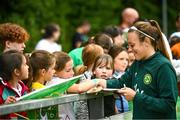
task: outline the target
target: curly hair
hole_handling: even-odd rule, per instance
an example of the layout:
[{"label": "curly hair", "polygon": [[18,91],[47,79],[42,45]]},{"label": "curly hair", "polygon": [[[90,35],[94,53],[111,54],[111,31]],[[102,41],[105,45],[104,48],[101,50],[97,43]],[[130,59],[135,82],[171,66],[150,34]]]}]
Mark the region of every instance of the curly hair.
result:
[{"label": "curly hair", "polygon": [[12,23],[3,23],[5,24],[0,24],[0,41],[4,47],[5,40],[6,42],[7,40],[13,42],[21,43],[27,41],[29,38],[30,37],[26,30],[22,27],[16,24]]}]

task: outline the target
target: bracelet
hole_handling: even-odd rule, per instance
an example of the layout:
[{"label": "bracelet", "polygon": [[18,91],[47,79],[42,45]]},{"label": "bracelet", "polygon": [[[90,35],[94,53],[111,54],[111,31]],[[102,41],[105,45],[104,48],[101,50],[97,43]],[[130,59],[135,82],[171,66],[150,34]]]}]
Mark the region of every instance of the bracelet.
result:
[{"label": "bracelet", "polygon": [[96,87],[98,85],[99,81],[96,79],[92,79],[92,80]]}]

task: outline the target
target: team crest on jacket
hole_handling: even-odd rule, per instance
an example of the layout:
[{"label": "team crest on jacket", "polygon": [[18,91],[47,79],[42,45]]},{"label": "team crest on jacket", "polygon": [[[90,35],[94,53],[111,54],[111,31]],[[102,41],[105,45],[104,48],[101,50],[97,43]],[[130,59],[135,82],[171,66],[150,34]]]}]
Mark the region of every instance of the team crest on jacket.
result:
[{"label": "team crest on jacket", "polygon": [[144,79],[144,83],[145,85],[149,85],[152,81],[152,76],[149,74],[145,74]]}]

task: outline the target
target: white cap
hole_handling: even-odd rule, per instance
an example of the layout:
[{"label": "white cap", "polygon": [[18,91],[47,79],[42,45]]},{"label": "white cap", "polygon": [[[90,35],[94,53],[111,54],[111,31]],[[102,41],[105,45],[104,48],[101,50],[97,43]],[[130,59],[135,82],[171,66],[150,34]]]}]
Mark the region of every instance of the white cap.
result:
[{"label": "white cap", "polygon": [[175,32],[171,34],[170,39],[173,37],[177,37],[180,38],[180,32]]}]

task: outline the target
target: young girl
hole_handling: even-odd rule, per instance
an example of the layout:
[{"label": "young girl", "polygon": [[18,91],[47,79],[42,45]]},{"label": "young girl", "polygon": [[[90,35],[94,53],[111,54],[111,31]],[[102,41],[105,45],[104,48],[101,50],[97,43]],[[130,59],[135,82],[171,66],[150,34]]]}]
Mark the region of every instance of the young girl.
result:
[{"label": "young girl", "polygon": [[[52,79],[45,84],[48,85],[59,83],[59,81],[63,81],[62,82],[69,78],[73,77],[74,73],[73,68],[73,64],[72,60],[68,55],[67,53],[61,52],[54,52],[53,55],[54,55],[56,60],[55,69],[55,73]],[[74,120],[75,118],[75,117],[72,104],[70,103],[65,103],[67,104],[59,105],[58,104],[58,108],[59,118],[64,120],[65,119],[69,118],[70,120]]]},{"label": "young girl", "polygon": [[[29,58],[30,74],[29,78],[28,83],[27,83],[32,92],[33,91],[34,91],[45,87],[45,83],[51,80],[54,74],[55,70],[54,71],[55,63],[56,62],[54,56],[50,53],[44,50],[37,50],[33,52]],[[51,107],[41,108],[39,112],[40,119],[54,119],[58,117],[57,106],[49,106]],[[30,116],[29,115],[30,119],[34,119],[35,116]],[[34,112],[33,114],[35,114]]]},{"label": "young girl", "polygon": [[[54,77],[53,77],[51,81],[48,81],[46,85],[56,84],[57,82],[62,81],[66,81],[64,80],[70,78],[74,76],[73,66],[73,62],[72,60],[68,54],[63,52],[55,52],[53,53],[54,55],[56,60],[55,71]],[[80,93],[84,92],[88,90],[96,85],[92,80],[86,80],[83,82],[78,84],[74,84],[66,91],[69,93]],[[68,104],[59,105],[59,109],[60,117],[61,119],[65,119],[68,115],[68,118],[73,119],[71,120],[75,119],[75,114],[74,116],[73,108],[72,104],[66,103]]]},{"label": "young girl", "polygon": [[[55,84],[59,81],[64,81],[66,79],[70,78],[74,76],[73,63],[72,59],[71,58],[67,53],[63,52],[54,52],[53,55],[55,56],[56,62],[55,69],[55,73],[52,79],[52,80],[47,82],[46,85]],[[95,86],[94,81],[90,80],[87,79],[82,82],[78,84],[74,84],[69,88],[68,88],[67,92],[70,93],[81,93],[86,91]]]},{"label": "young girl", "polygon": [[30,75],[28,83],[29,88],[31,88],[31,90],[36,90],[44,87],[44,86],[46,82],[51,80],[53,75],[54,75],[55,71],[54,69],[55,65],[55,61],[56,63],[54,56],[50,53],[46,51],[42,50],[36,50],[38,51],[34,51],[31,55],[29,59],[30,69]]},{"label": "young girl", "polygon": [[[117,79],[121,78],[121,77],[125,72],[126,68],[128,67],[129,57],[127,52],[125,48],[120,47],[116,45],[114,45],[111,49],[109,53],[113,59],[114,61],[114,70],[113,77]],[[116,96],[116,113],[121,113],[126,112],[129,110],[128,101],[123,97],[125,96]]]},{"label": "young girl", "polygon": [[[83,80],[91,79],[92,75],[92,69],[94,62],[96,58],[104,53],[104,51],[102,47],[98,45],[94,44],[90,44],[85,47],[84,47],[82,55],[83,65],[81,66],[77,66],[75,69],[75,75],[84,74],[84,79],[83,77],[81,81],[79,81],[83,83],[85,81]],[[81,101],[75,102],[76,118],[77,119],[89,119],[88,111],[87,102],[88,101],[85,100]]]},{"label": "young girl", "polygon": [[[171,59],[165,47],[165,43],[163,39],[161,30],[157,22],[152,20],[146,22],[142,21],[137,22],[128,30],[128,39],[129,49],[131,49],[134,54],[136,59],[132,65],[120,79],[111,80],[105,81],[107,80],[100,80],[100,84],[104,87],[111,88],[123,88],[118,92],[124,95],[127,100],[133,100],[133,119],[176,119],[176,105],[178,93],[177,88],[177,80],[175,71],[169,60]],[[126,87],[123,86],[126,85]]]},{"label": "young girl", "polygon": [[56,60],[55,68],[53,69],[55,69],[55,73],[52,79],[52,80],[47,82],[46,85],[55,84],[58,82],[56,81],[64,81],[64,79],[66,79],[70,78],[74,76],[73,66],[73,62],[71,58],[69,57],[67,53],[63,52],[54,52],[53,54]]},{"label": "young girl", "polygon": [[101,46],[94,44],[90,44],[85,47],[84,48],[82,54],[83,65],[77,66],[75,69],[75,75],[83,74],[83,73],[85,74],[85,78],[83,79],[91,79],[92,75],[92,68],[95,60],[98,56],[103,54],[104,52],[103,48]]},{"label": "young girl", "polygon": [[[28,92],[28,88],[25,86],[21,80],[29,78],[28,77],[28,68],[29,68],[26,63],[26,59],[24,55],[20,52],[14,50],[10,50],[6,52],[1,54],[0,57],[0,104],[7,104],[15,102],[17,97],[20,97]],[[21,112],[17,114],[12,114],[14,113],[5,116],[1,116],[0,118],[3,119],[21,118],[26,116],[26,114],[25,112]]]},{"label": "young girl", "polygon": [[124,74],[127,67],[128,67],[129,57],[127,52],[126,49],[115,45],[116,46],[113,46],[109,53],[113,59],[114,61],[114,71],[115,69],[113,76],[114,77],[118,79],[119,78]]},{"label": "young girl", "polygon": [[[93,69],[92,70],[95,78],[106,79],[108,79],[112,77],[113,71],[113,61],[112,57],[106,54],[104,54],[100,56],[96,58],[96,59],[94,63]],[[105,117],[107,117],[115,114],[115,100],[113,95],[109,96],[104,97],[104,113]]]}]

